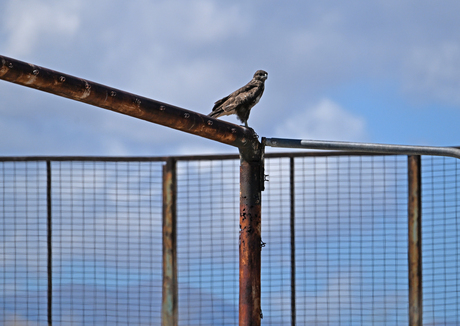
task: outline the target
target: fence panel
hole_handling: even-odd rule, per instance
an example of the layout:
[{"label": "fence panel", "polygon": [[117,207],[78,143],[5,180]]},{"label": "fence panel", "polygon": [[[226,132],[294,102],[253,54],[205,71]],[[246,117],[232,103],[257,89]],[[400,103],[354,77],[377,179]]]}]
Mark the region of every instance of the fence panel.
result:
[{"label": "fence panel", "polygon": [[161,227],[162,187],[161,164],[148,162],[72,162],[52,162],[53,268],[53,318],[55,324],[100,325],[126,324],[143,325],[160,324],[161,293]]},{"label": "fence panel", "polygon": [[209,160],[187,161],[178,161],[177,181],[178,185],[177,233],[177,243],[179,298],[179,325],[238,325],[238,265],[239,181],[239,160]]},{"label": "fence panel", "polygon": [[0,293],[0,325],[20,325],[30,320],[45,326],[47,319],[47,191],[46,162],[0,162]]},{"label": "fence panel", "polygon": [[305,158],[296,160],[296,268],[297,320],[299,325],[408,325],[407,208],[407,158],[399,156],[339,156],[337,157]]},{"label": "fence panel", "polygon": [[429,325],[460,325],[460,320],[460,223],[459,219],[460,215],[460,166],[458,160],[449,158],[424,157],[422,161],[422,243],[423,289],[423,318],[425,323]]},{"label": "fence panel", "polygon": [[[3,231],[1,244],[3,248],[4,261],[1,271],[3,275],[2,292],[3,317],[0,325],[48,325],[48,312],[54,325],[109,325],[122,324],[148,325],[160,323],[161,300],[161,163],[151,162],[114,162],[59,161],[51,163],[51,215],[52,245],[50,249],[52,268],[49,275],[47,269],[47,240],[46,171],[45,162],[3,162],[1,203]],[[47,307],[47,282],[52,280],[52,305]]]},{"label": "fence panel", "polygon": [[262,240],[264,244],[262,251],[261,290],[262,310],[263,317],[262,325],[290,325],[291,319],[291,252],[290,229],[290,162],[289,158],[271,158],[265,160],[265,172],[269,181],[265,185],[265,190],[262,194]]},{"label": "fence panel", "polygon": [[[50,168],[51,220],[47,220],[47,159],[23,161],[0,160],[0,242],[2,263],[0,270],[0,325],[47,325],[49,310],[54,325],[143,325],[160,324],[161,315],[162,191],[162,160],[131,159],[122,161],[89,159],[69,160],[48,160]],[[279,154],[265,157],[265,173],[269,175],[262,201],[262,324],[268,325],[408,325],[408,293],[407,156],[349,155],[306,155]],[[228,157],[177,157],[177,248],[179,325],[238,325],[238,269],[239,159]],[[429,325],[456,325],[460,323],[459,195],[460,169],[456,159],[424,157],[422,161],[423,322]],[[47,243],[47,226],[52,231],[51,246]],[[52,280],[51,305],[46,294]],[[46,267],[50,256],[51,270]]]}]

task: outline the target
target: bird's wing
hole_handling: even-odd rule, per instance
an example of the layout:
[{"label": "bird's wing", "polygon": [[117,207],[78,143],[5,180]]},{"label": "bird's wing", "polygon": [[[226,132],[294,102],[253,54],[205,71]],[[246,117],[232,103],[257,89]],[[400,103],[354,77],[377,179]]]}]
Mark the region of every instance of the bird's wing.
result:
[{"label": "bird's wing", "polygon": [[233,93],[215,102],[213,107],[212,111],[216,110],[218,108],[233,95]]},{"label": "bird's wing", "polygon": [[246,85],[237,90],[229,95],[215,102],[214,106],[212,111],[219,111],[223,114],[227,113],[228,114],[233,113],[233,110],[240,105],[252,102],[257,95],[260,90],[258,83],[254,83],[251,81]]}]

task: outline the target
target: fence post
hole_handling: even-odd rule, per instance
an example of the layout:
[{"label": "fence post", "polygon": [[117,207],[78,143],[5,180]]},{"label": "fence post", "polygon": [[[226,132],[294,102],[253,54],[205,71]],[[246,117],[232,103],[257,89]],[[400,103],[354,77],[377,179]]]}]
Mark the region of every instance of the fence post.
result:
[{"label": "fence post", "polygon": [[162,326],[177,326],[178,316],[178,297],[177,274],[176,237],[177,239],[176,226],[176,203],[177,195],[176,172],[176,162],[173,158],[169,158],[163,166],[163,269],[162,273],[163,277],[162,294]]},{"label": "fence post", "polygon": [[422,213],[421,208],[421,157],[417,155],[408,156],[408,182],[409,186],[408,209],[408,249],[409,277],[409,326],[422,326],[422,247],[421,228],[422,224],[421,217]]},{"label": "fence post", "polygon": [[259,143],[255,142],[256,148],[240,149],[240,226],[239,249],[239,326],[260,326],[262,316],[261,305],[261,287],[260,283],[261,277],[261,192],[263,188],[264,177],[263,176],[263,154]]},{"label": "fence post", "polygon": [[47,322],[48,326],[52,326],[52,262],[52,197],[51,199],[52,191],[51,187],[52,185],[51,168],[51,164],[50,160],[46,160],[47,190]]},{"label": "fence post", "polygon": [[291,261],[291,325],[294,326],[296,325],[296,287],[295,258],[295,166],[294,157],[290,157],[290,235]]}]

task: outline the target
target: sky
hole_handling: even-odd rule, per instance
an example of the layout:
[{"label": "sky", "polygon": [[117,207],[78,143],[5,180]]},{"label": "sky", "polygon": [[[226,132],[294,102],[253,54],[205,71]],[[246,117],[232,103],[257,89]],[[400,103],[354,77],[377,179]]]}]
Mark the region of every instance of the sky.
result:
[{"label": "sky", "polygon": [[[257,69],[266,70],[269,75],[263,97],[251,113],[249,124],[262,137],[273,137],[420,145],[451,146],[460,144],[460,131],[456,123],[460,118],[460,22],[458,18],[460,2],[447,0],[442,2],[402,0],[368,1],[232,1],[200,0],[147,1],[27,0],[22,1],[6,0],[0,3],[0,54],[205,114],[210,112],[214,102],[247,83]],[[98,108],[0,80],[0,155],[166,155],[236,153],[236,148]],[[234,116],[222,117],[231,123],[240,124]]]}]

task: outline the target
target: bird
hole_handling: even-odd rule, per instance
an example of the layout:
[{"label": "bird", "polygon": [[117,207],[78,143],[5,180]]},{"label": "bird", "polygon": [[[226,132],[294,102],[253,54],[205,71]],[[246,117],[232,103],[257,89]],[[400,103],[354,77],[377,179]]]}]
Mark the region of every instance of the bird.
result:
[{"label": "bird", "polygon": [[211,113],[207,115],[216,118],[222,116],[236,114],[239,120],[243,123],[246,128],[249,128],[247,123],[251,109],[258,103],[264,91],[264,82],[268,77],[268,73],[263,70],[257,70],[249,83],[223,98],[215,102],[214,106]]}]

